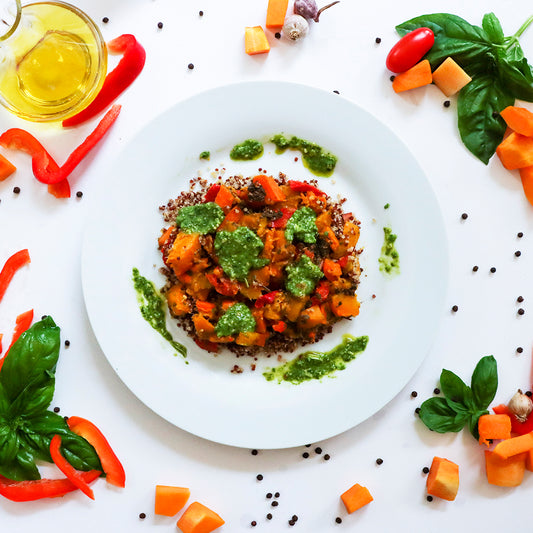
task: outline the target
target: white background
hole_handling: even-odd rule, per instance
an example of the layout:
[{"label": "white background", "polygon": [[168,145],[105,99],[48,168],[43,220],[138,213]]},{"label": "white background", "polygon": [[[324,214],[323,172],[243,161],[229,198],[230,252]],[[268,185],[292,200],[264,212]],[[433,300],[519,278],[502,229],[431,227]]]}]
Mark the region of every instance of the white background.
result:
[{"label": "white background", "polygon": [[[272,47],[269,55],[250,57],[244,53],[244,26],[264,24],[267,0],[196,1],[148,0],[82,0],[73,2],[98,21],[106,41],[123,33],[134,33],[147,50],[147,64],[141,76],[120,99],[124,111],[103,144],[72,174],[72,199],[57,201],[32,176],[26,154],[8,154],[19,170],[0,185],[0,262],[21,248],[29,248],[33,263],[18,273],[0,306],[0,327],[6,345],[17,314],[34,307],[36,315],[51,314],[72,344],[61,351],[54,402],[63,414],[89,417],[104,431],[127,470],[127,487],[120,491],[96,481],[94,502],[78,493],[56,500],[22,504],[0,500],[1,527],[23,531],[55,531],[73,527],[78,531],[174,531],[176,519],[153,516],[153,494],[156,483],[191,487],[191,500],[205,503],[226,519],[225,532],[249,531],[252,519],[258,521],[257,531],[286,531],[290,516],[298,514],[297,531],[316,532],[349,530],[374,531],[439,531],[529,526],[528,511],[533,490],[533,476],[528,472],[520,488],[504,489],[486,484],[482,450],[468,433],[440,435],[429,432],[412,413],[422,400],[431,396],[443,366],[454,371],[468,381],[478,359],[492,353],[498,361],[500,383],[495,403],[506,402],[517,388],[530,388],[533,287],[531,283],[533,213],[521,190],[518,173],[506,171],[495,158],[485,167],[461,145],[456,129],[456,100],[448,109],[442,105],[446,98],[433,85],[400,96],[393,93],[384,63],[388,51],[397,39],[394,26],[416,15],[446,11],[480,25],[483,13],[494,10],[508,36],[531,14],[526,2],[507,1],[461,2],[358,2],[345,0],[324,13],[305,40],[296,45],[269,35]],[[98,346],[88,322],[81,291],[80,266],[81,239],[90,201],[103,186],[104,173],[122,147],[151,119],[175,103],[205,89],[242,80],[280,80],[300,82],[340,94],[364,107],[389,126],[408,146],[424,170],[439,199],[448,234],[450,253],[450,281],[446,306],[435,343],[417,374],[392,402],[367,421],[341,435],[307,447],[261,452],[254,456],[248,450],[217,445],[190,435],[166,422],[145,407],[120,381]],[[0,128],[23,127],[36,134],[60,164],[94,126],[92,122],[68,132],[55,127],[26,123],[0,110]],[[437,454],[459,463],[461,483],[456,502],[426,501],[423,469]],[[348,517],[338,496],[356,482],[368,487],[376,501]],[[533,32],[532,28],[521,38],[525,54],[533,62]],[[279,506],[271,509],[265,493],[280,491]],[[523,295],[525,315],[517,316],[517,296]],[[22,188],[19,196],[12,193],[14,185]],[[409,397],[412,390],[419,391],[417,400]],[[322,456],[313,453],[316,446],[323,448]],[[334,524],[335,516],[343,517],[343,524]],[[269,511],[275,516],[271,522],[264,519]],[[142,511],[148,515],[144,522],[137,517]],[[74,194],[80,189],[84,194],[80,200]]]}]

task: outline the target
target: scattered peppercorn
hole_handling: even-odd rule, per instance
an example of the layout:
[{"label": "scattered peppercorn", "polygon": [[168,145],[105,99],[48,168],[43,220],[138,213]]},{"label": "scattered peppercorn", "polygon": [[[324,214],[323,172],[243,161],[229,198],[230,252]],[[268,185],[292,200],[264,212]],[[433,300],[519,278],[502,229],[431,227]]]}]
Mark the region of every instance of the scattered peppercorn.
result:
[{"label": "scattered peppercorn", "polygon": [[309,448],[310,446],[311,448],[311,444],[306,444],[305,447]]},{"label": "scattered peppercorn", "polygon": [[269,499],[271,499],[273,495],[272,496],[272,492],[271,494],[270,492],[266,494],[266,498]]},{"label": "scattered peppercorn", "polygon": [[162,22],[158,22],[157,27],[160,29],[164,28],[163,27],[163,23]]},{"label": "scattered peppercorn", "polygon": [[315,453],[320,454],[322,453],[322,448],[318,447],[314,449]]},{"label": "scattered peppercorn", "polygon": [[295,522],[298,521],[298,517],[297,515],[293,515],[291,519]]},{"label": "scattered peppercorn", "polygon": [[83,192],[81,191],[77,191],[76,195],[79,199],[80,198],[83,196]]},{"label": "scattered peppercorn", "polygon": [[280,492],[276,492],[274,495],[275,498],[279,498],[280,496]]},{"label": "scattered peppercorn", "polygon": [[439,388],[435,388],[433,392],[435,392],[433,393],[437,395],[441,392]]},{"label": "scattered peppercorn", "polygon": [[516,250],[514,255],[517,257],[520,257],[521,256],[521,252],[518,250]]},{"label": "scattered peppercorn", "polygon": [[70,346],[70,342],[69,340],[65,340],[64,345],[66,346],[64,347],[68,347]]},{"label": "scattered peppercorn", "polygon": [[309,457],[309,453],[308,452],[304,452],[302,455],[303,458],[307,458]]},{"label": "scattered peppercorn", "polygon": [[13,188],[13,193],[18,194],[19,194],[21,190],[20,187],[17,186]]},{"label": "scattered peppercorn", "polygon": [[146,514],[144,513],[140,513],[139,516],[140,519],[143,520],[146,518]]},{"label": "scattered peppercorn", "polygon": [[60,408],[58,407],[54,407],[53,411],[55,412],[53,413],[58,413],[60,412]]},{"label": "scattered peppercorn", "polygon": [[381,465],[383,463],[383,459],[381,458],[377,458],[376,460],[376,464]]},{"label": "scattered peppercorn", "polygon": [[199,16],[201,17],[205,14],[204,13],[201,9],[199,12]]},{"label": "scattered peppercorn", "polygon": [[251,522],[251,526],[254,527],[258,524],[257,523],[255,520]]},{"label": "scattered peppercorn", "polygon": [[524,300],[523,296],[519,296],[517,299],[517,302],[521,303],[521,302],[525,301]]},{"label": "scattered peppercorn", "polygon": [[262,474],[258,474],[256,477],[256,479],[260,481],[263,480],[263,476]]},{"label": "scattered peppercorn", "polygon": [[428,495],[426,499],[427,499],[428,503],[429,502],[433,501],[433,497],[430,495]]},{"label": "scattered peppercorn", "polygon": [[102,21],[103,23],[107,23],[109,22],[109,18],[107,17],[103,17]]},{"label": "scattered peppercorn", "polygon": [[418,406],[415,410],[415,414],[419,414],[420,410],[420,409]]},{"label": "scattered peppercorn", "polygon": [[395,76],[393,75],[391,76],[390,77],[390,81],[393,82],[395,78]]},{"label": "scattered peppercorn", "polygon": [[414,398],[416,398],[418,394],[417,391],[412,391],[411,393],[411,397]]},{"label": "scattered peppercorn", "polygon": [[496,268],[495,267],[491,267],[490,270],[491,273],[495,273],[496,272]]},{"label": "scattered peppercorn", "polygon": [[523,236],[523,232],[518,232],[517,235],[518,238],[522,238]]},{"label": "scattered peppercorn", "polygon": [[266,516],[267,519],[270,520],[272,519],[272,514],[270,513],[269,512]]},{"label": "scattered peppercorn", "polygon": [[338,90],[336,90],[332,91],[336,94],[340,94]]},{"label": "scattered peppercorn", "polygon": [[479,268],[476,264],[475,266],[473,266],[472,270],[474,271],[472,272],[476,272],[480,269]]},{"label": "scattered peppercorn", "polygon": [[281,37],[281,33],[280,32],[276,32],[275,34],[275,38],[278,39],[282,38]]},{"label": "scattered peppercorn", "polygon": [[463,213],[461,216],[462,219],[465,220],[468,218],[468,214],[467,213]]},{"label": "scattered peppercorn", "polygon": [[253,449],[252,451],[251,449],[251,453],[252,455],[256,455],[258,454],[258,450],[257,449]]},{"label": "scattered peppercorn", "polygon": [[458,310],[458,306],[456,305],[455,304],[452,308],[453,313],[454,312],[457,312]]},{"label": "scattered peppercorn", "polygon": [[428,474],[430,470],[427,466],[423,468],[422,471],[424,474]]},{"label": "scattered peppercorn", "polygon": [[375,42],[378,44],[382,43],[381,42],[381,38],[380,37],[376,37]]},{"label": "scattered peppercorn", "polygon": [[194,64],[190,63],[188,65],[188,69],[191,70],[195,69],[194,68]]},{"label": "scattered peppercorn", "polygon": [[336,517],[335,522],[338,524],[342,523],[342,518],[340,517]]},{"label": "scattered peppercorn", "polygon": [[533,394],[531,391],[527,391],[525,394],[529,397],[531,397]]},{"label": "scattered peppercorn", "polygon": [[325,454],[324,456],[324,460],[328,461],[330,459],[330,455],[329,454]]},{"label": "scattered peppercorn", "polygon": [[450,107],[451,103],[449,100],[445,100],[447,101],[444,101],[443,106],[447,108]]},{"label": "scattered peppercorn", "polygon": [[516,350],[517,353],[521,353],[523,352],[523,348],[521,347],[517,347]]},{"label": "scattered peppercorn", "polygon": [[523,308],[519,308],[518,310],[518,314],[520,315],[524,315],[525,311]]},{"label": "scattered peppercorn", "polygon": [[272,507],[275,507],[279,505],[280,504],[276,501],[273,501],[271,504]]}]

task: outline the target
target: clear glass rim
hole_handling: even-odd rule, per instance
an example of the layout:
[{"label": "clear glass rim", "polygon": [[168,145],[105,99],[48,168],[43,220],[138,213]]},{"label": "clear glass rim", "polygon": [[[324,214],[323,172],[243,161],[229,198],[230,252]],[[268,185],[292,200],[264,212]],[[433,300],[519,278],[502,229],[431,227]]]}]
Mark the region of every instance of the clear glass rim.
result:
[{"label": "clear glass rim", "polygon": [[16,7],[16,11],[15,20],[10,24],[3,20],[3,18],[1,22],[9,27],[7,31],[0,35],[0,42],[1,42],[9,38],[15,31],[20,23],[22,12],[21,0],[13,0],[13,2]]}]

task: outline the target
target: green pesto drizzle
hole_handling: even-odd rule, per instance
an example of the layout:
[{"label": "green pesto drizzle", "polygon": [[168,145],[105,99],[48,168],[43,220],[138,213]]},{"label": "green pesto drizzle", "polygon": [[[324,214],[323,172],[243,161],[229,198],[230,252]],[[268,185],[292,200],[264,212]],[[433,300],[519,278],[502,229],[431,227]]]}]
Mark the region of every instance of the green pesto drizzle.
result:
[{"label": "green pesto drizzle", "polygon": [[175,221],[184,233],[198,233],[204,235],[215,231],[224,219],[225,215],[221,207],[214,202],[205,203],[182,207],[179,211]]},{"label": "green pesto drizzle", "polygon": [[204,159],[209,160],[210,156],[210,151],[202,151],[199,156],[199,159]]},{"label": "green pesto drizzle", "polygon": [[308,206],[304,206],[293,213],[286,224],[285,233],[285,237],[291,243],[295,237],[300,240],[306,243],[315,243],[318,232],[316,224],[316,214],[314,210]]},{"label": "green pesto drizzle", "polygon": [[283,153],[287,148],[301,151],[304,166],[310,170],[315,175],[323,177],[327,177],[331,176],[335,168],[337,161],[337,157],[326,151],[320,146],[309,141],[293,136],[289,138],[281,134],[276,134],[269,140],[276,145],[276,153]]},{"label": "green pesto drizzle", "polygon": [[368,336],[355,337],[344,333],[342,343],[327,352],[308,351],[301,354],[295,359],[277,367],[270,368],[262,374],[269,381],[277,380],[279,384],[284,381],[294,384],[299,384],[305,381],[318,380],[326,376],[331,376],[334,372],[346,369],[346,364],[353,360],[361,353],[365,350],[369,340]]},{"label": "green pesto drizzle", "polygon": [[400,261],[399,254],[395,246],[395,242],[397,238],[397,235],[392,233],[391,227],[383,227],[384,235],[384,241],[381,250],[381,255],[378,260],[380,266],[379,267],[380,271],[386,274],[394,275],[400,273]]},{"label": "green pesto drizzle", "polygon": [[165,303],[163,298],[158,292],[152,282],[140,275],[139,271],[135,266],[132,270],[134,287],[136,291],[141,313],[143,317],[155,330],[161,334],[164,339],[168,341],[175,350],[185,357],[187,356],[187,348],[174,340],[166,327]]},{"label": "green pesto drizzle", "polygon": [[219,319],[215,329],[217,337],[221,337],[233,335],[242,332],[253,332],[256,327],[256,321],[248,307],[242,303],[236,303],[229,308]]},{"label": "green pesto drizzle", "polygon": [[263,155],[264,149],[263,144],[259,141],[252,139],[248,139],[243,142],[234,146],[230,153],[230,158],[233,160],[253,160],[257,159]]}]

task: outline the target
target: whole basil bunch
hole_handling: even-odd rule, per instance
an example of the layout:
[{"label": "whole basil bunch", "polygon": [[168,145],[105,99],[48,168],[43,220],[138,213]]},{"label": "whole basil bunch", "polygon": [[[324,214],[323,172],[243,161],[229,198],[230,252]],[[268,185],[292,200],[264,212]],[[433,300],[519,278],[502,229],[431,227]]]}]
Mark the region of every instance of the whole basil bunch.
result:
[{"label": "whole basil bunch", "polygon": [[448,57],[452,57],[473,79],[458,94],[458,125],[461,138],[466,147],[479,159],[487,164],[503,137],[507,125],[498,113],[517,99],[533,102],[533,71],[524,55],[518,39],[533,20],[533,16],[528,19],[513,36],[505,37],[499,21],[492,12],[483,16],[482,27],[474,26],[456,15],[441,13],[418,16],[397,26],[396,30],[402,36],[420,27],[428,27],[434,32],[435,41],[433,46],[424,58],[430,61],[433,70]]},{"label": "whole basil bunch", "polygon": [[10,349],[0,372],[0,474],[10,479],[18,481],[40,479],[40,474],[35,463],[36,459],[52,462],[49,450],[50,441],[54,435],[61,435],[62,453],[73,467],[79,470],[103,469],[93,447],[83,438],[70,431],[64,418],[48,409],[53,397],[55,386],[55,370],[59,354],[60,340],[59,329],[49,315],[23,333]]},{"label": "whole basil bunch", "polygon": [[486,356],[479,361],[472,375],[470,387],[465,384],[462,379],[449,370],[443,369],[440,378],[440,388],[445,397],[434,397],[427,400],[420,407],[419,415],[423,423],[430,429],[440,433],[453,432],[459,432],[467,423],[473,436],[479,439],[478,426],[479,417],[488,413],[487,409],[496,394],[498,384],[497,369],[497,364],[493,356]]}]

